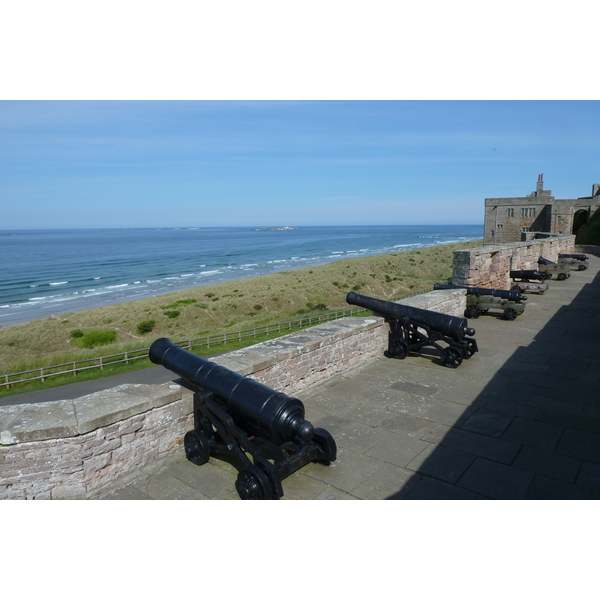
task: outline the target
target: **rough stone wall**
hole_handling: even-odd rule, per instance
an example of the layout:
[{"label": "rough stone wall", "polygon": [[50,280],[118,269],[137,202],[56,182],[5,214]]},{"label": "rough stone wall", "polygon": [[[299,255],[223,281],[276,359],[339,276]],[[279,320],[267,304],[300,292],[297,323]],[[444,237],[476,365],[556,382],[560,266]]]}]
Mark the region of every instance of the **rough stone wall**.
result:
[{"label": "rough stone wall", "polygon": [[[88,497],[96,490],[151,461],[166,457],[181,445],[184,433],[192,427],[191,410],[191,395],[187,394],[183,399],[179,393],[179,399],[159,408],[152,409],[83,434],[0,446],[0,499],[75,499]],[[143,386],[143,388],[155,388],[164,386]],[[51,409],[45,405],[42,410]],[[113,391],[117,396],[121,391]],[[94,394],[83,398],[90,399]],[[47,405],[55,403],[41,403]]]},{"label": "rough stone wall", "polygon": [[528,270],[537,268],[537,261],[540,256],[556,262],[559,253],[573,253],[575,235],[565,235],[524,242],[515,242],[508,244],[493,246],[486,246],[454,252],[453,269],[453,284],[462,286],[481,287],[500,289],[511,289],[511,280],[509,274],[510,270]]}]

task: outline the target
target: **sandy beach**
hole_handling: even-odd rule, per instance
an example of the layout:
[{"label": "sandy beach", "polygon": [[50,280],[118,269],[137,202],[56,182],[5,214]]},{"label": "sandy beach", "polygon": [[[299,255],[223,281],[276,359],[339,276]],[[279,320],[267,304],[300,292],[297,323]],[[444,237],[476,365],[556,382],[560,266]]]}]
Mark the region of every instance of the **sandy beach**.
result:
[{"label": "sandy beach", "polygon": [[[481,245],[481,240],[463,243],[442,245],[388,254],[339,260],[331,263],[194,288],[154,297],[62,314],[0,328],[0,355],[4,373],[40,366],[40,361],[48,365],[146,347],[156,338],[165,336],[175,340],[191,339],[217,333],[242,330],[266,324],[288,321],[329,309],[346,308],[345,296],[350,290],[385,299],[431,290],[434,283],[446,280],[452,276],[452,260],[454,250]],[[89,350],[78,347],[78,338],[72,334],[77,330],[85,334],[90,331],[111,332],[114,342]],[[141,334],[140,325],[146,322],[153,322],[151,330]]]}]

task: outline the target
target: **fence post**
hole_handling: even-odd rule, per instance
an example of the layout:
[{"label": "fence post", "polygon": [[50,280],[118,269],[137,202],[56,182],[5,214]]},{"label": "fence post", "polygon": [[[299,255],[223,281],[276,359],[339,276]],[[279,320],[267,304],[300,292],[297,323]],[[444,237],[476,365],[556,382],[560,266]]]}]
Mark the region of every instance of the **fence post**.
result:
[{"label": "fence post", "polygon": [[45,380],[44,373],[44,368],[40,368],[40,377],[42,382],[46,381]]}]

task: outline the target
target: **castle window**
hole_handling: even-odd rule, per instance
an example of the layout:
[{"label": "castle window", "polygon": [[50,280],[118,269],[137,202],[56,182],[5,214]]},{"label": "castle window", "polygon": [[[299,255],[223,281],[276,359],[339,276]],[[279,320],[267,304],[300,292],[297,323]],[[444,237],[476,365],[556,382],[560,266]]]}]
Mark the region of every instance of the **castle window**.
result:
[{"label": "castle window", "polygon": [[498,229],[502,229],[503,228],[503,224],[498,224],[497,227]]},{"label": "castle window", "polygon": [[528,209],[526,208],[522,208],[521,211],[521,217],[527,217],[528,215]]},{"label": "castle window", "polygon": [[529,211],[529,216],[531,217],[535,217],[535,208],[530,208]]},{"label": "castle window", "polygon": [[522,231],[523,233],[531,231],[531,228],[529,227],[522,227],[521,229],[521,233]]},{"label": "castle window", "polygon": [[507,211],[507,216],[510,217],[514,217],[514,208],[508,208]]}]

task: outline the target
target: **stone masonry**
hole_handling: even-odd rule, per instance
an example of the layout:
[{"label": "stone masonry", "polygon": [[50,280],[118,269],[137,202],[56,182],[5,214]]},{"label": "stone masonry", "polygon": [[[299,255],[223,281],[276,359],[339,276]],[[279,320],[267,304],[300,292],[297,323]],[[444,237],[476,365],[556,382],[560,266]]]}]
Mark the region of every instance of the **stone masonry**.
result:
[{"label": "stone masonry", "polygon": [[573,253],[574,249],[575,235],[562,235],[543,239],[467,249],[454,252],[453,271],[453,281],[454,285],[502,289],[511,289],[511,280],[509,274],[511,270],[527,270],[538,269],[537,261],[540,256],[556,262],[559,253]]}]

